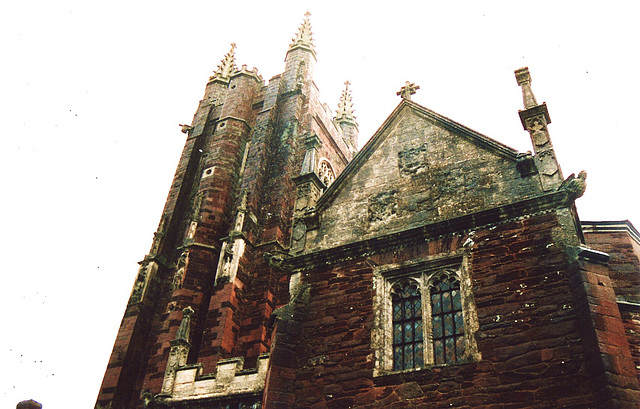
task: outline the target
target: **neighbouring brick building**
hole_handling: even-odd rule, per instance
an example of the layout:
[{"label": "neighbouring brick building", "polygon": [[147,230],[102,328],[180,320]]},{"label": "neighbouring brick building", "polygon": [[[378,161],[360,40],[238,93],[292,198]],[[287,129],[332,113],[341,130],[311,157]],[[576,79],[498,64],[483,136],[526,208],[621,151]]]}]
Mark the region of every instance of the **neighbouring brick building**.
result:
[{"label": "neighbouring brick building", "polygon": [[358,129],[347,82],[335,116],[321,100],[311,75],[316,61],[308,14],[286,54],[284,72],[265,83],[257,71],[234,65],[234,45],[210,79],[191,125],[182,126],[187,139],[150,252],[142,261],[97,400],[96,408],[345,408],[354,407],[441,408],[448,407],[523,408],[637,408],[640,401],[640,237],[630,222],[580,222],[573,202],[584,193],[586,173],[564,179],[549,137],[547,107],[536,102],[527,68],[515,71],[525,101],[519,117],[532,139],[533,152],[520,153],[410,100],[418,87],[408,82],[400,91],[400,103],[361,150],[357,150]]}]

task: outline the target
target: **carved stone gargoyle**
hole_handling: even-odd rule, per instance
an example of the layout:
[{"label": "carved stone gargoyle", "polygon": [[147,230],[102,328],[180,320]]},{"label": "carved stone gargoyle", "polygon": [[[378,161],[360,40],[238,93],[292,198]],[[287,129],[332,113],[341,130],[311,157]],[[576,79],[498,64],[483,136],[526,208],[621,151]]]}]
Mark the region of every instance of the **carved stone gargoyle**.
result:
[{"label": "carved stone gargoyle", "polygon": [[563,181],[561,185],[558,187],[558,191],[566,191],[569,195],[569,200],[573,201],[582,196],[586,189],[586,184],[587,172],[583,170],[584,171],[580,171],[577,177],[573,173]]}]

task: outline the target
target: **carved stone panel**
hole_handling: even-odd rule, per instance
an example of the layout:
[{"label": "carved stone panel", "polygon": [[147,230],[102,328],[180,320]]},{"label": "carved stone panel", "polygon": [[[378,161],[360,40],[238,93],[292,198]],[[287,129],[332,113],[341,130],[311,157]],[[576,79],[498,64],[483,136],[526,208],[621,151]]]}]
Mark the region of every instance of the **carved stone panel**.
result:
[{"label": "carved stone panel", "polygon": [[540,173],[547,176],[551,176],[555,174],[558,170],[557,162],[556,161],[555,156],[552,150],[546,150],[538,153],[537,157],[538,161],[538,168]]},{"label": "carved stone panel", "polygon": [[537,146],[542,146],[546,145],[549,141],[548,131],[546,125],[544,118],[540,116],[529,118],[526,121],[527,130],[530,132],[533,142]]},{"label": "carved stone panel", "polygon": [[426,159],[427,147],[423,143],[423,145],[406,149],[402,151],[398,152],[398,163],[400,174],[404,176],[411,176],[420,174],[426,172],[427,168],[427,163]]},{"label": "carved stone panel", "polygon": [[369,198],[368,205],[368,220],[370,224],[381,222],[385,222],[397,215],[398,211],[398,205],[397,190],[392,190],[379,193]]},{"label": "carved stone panel", "polygon": [[184,276],[186,263],[188,258],[188,251],[184,251],[179,258],[176,267],[176,273],[175,271],[172,281],[171,286],[172,292],[183,287]]},{"label": "carved stone panel", "polygon": [[294,222],[292,230],[291,239],[291,251],[295,253],[299,252],[304,250],[306,235],[307,227],[304,221],[299,219]]},{"label": "carved stone panel", "polygon": [[129,303],[132,304],[140,302],[144,299],[148,286],[159,266],[154,262],[150,262],[147,264],[142,264],[139,269],[139,270],[132,292]]}]

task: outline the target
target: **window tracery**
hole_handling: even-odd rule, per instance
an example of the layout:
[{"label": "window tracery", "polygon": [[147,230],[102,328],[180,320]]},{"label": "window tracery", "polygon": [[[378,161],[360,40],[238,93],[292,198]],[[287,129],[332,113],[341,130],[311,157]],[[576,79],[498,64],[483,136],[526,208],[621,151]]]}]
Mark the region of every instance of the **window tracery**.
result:
[{"label": "window tracery", "polygon": [[331,165],[329,161],[325,159],[322,159],[318,167],[318,175],[320,179],[324,184],[328,188],[335,179],[335,174]]},{"label": "window tracery", "polygon": [[373,341],[376,352],[376,375],[399,371],[416,370],[433,365],[449,365],[478,360],[479,356],[475,342],[474,333],[479,328],[471,290],[470,279],[465,266],[464,257],[457,257],[453,260],[440,259],[417,262],[402,269],[390,269],[382,266],[375,273],[376,301],[376,326],[373,333]]}]

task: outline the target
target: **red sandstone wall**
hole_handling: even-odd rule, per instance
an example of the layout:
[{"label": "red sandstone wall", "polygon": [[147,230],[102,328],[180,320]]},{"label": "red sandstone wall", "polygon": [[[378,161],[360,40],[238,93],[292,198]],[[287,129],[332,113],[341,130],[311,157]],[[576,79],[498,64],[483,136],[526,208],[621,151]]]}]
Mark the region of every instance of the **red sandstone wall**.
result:
[{"label": "red sandstone wall", "polygon": [[594,249],[605,252],[611,256],[608,265],[609,274],[616,297],[623,302],[618,305],[634,362],[638,378],[640,379],[640,310],[636,307],[624,303],[625,300],[634,303],[640,302],[640,245],[625,231],[598,231],[597,223],[585,232],[585,239],[587,244]]},{"label": "red sandstone wall", "polygon": [[[531,408],[592,407],[594,400],[593,387],[585,366],[583,348],[578,334],[577,319],[567,277],[568,265],[563,249],[553,244],[552,230],[557,225],[554,213],[475,232],[470,269],[480,328],[475,338],[482,358],[479,362],[429,368],[419,371],[373,377],[374,360],[371,346],[373,325],[373,266],[396,263],[455,250],[461,248],[464,237],[454,236],[385,251],[367,258],[363,257],[331,267],[315,269],[306,273],[304,280],[310,287],[309,300],[293,323],[284,323],[285,329],[278,328],[272,365],[272,375],[277,374],[265,396],[266,408],[429,407]],[[297,343],[295,331],[300,331]]]}]

